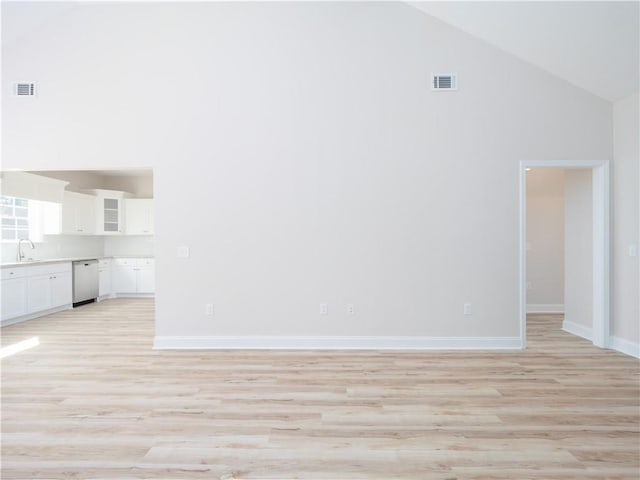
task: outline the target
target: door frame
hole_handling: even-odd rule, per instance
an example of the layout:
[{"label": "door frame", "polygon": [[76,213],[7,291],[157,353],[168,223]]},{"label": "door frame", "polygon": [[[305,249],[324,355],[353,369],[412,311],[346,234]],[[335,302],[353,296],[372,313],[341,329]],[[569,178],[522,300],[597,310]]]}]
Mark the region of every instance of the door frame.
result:
[{"label": "door frame", "polygon": [[520,238],[519,251],[520,257],[519,268],[520,326],[521,348],[526,349],[526,339],[527,265],[526,198],[526,168],[590,169],[592,173],[592,231],[593,311],[592,340],[593,344],[601,348],[608,348],[610,343],[610,164],[608,160],[522,160],[520,164],[519,172],[520,190]]}]

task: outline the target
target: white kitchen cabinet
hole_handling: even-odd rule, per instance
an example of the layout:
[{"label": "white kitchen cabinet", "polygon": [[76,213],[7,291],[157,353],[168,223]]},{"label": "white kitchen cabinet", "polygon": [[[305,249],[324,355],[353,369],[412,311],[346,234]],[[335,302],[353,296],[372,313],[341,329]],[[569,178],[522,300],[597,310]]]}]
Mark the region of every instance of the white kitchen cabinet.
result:
[{"label": "white kitchen cabinet", "polygon": [[1,292],[1,316],[2,320],[18,317],[27,313],[27,279],[16,269],[2,269]]},{"label": "white kitchen cabinet", "polygon": [[31,313],[48,309],[52,303],[51,275],[44,275],[40,276],[29,277],[27,281],[28,300],[27,305],[27,313]]},{"label": "white kitchen cabinet", "polygon": [[144,295],[149,296],[155,292],[155,264],[154,259],[146,258],[116,258],[113,262],[112,275],[113,273],[113,293],[118,296],[133,296]]},{"label": "white kitchen cabinet", "polygon": [[71,263],[59,263],[61,264],[40,265],[31,267],[31,273],[27,280],[27,313],[33,313],[51,309],[72,303],[72,284]]},{"label": "white kitchen cabinet", "polygon": [[122,200],[117,198],[100,198],[101,218],[102,216],[100,224],[102,226],[101,233],[108,234],[122,233]]},{"label": "white kitchen cabinet", "polygon": [[155,267],[139,267],[137,275],[137,293],[154,293],[155,289]]},{"label": "white kitchen cabinet", "polygon": [[99,297],[107,297],[111,296],[112,292],[112,276],[111,259],[99,259]]},{"label": "white kitchen cabinet", "polygon": [[150,235],[154,233],[154,220],[153,199],[146,199],[128,198],[124,200],[126,224],[125,225],[125,233],[128,235]]},{"label": "white kitchen cabinet", "polygon": [[127,192],[99,189],[93,189],[86,192],[95,195],[96,217],[95,229],[97,235],[122,235],[124,231],[124,213],[123,204],[124,199],[133,196]]},{"label": "white kitchen cabinet", "polygon": [[64,197],[64,202],[62,206],[61,233],[66,234],[77,234],[84,235],[95,234],[96,230],[96,198],[95,196],[74,192],[65,192]]},{"label": "white kitchen cabinet", "polygon": [[71,272],[66,273],[54,273],[51,283],[51,308],[62,306],[72,303],[73,292],[72,277]]},{"label": "white kitchen cabinet", "polygon": [[21,266],[1,269],[2,277],[2,300],[1,319],[3,325],[41,316],[43,312],[48,313],[72,307],[72,275],[70,262],[61,262],[49,264]]},{"label": "white kitchen cabinet", "polygon": [[137,293],[137,270],[135,267],[119,266],[115,266],[112,271],[113,277],[113,286],[116,294],[123,293]]}]

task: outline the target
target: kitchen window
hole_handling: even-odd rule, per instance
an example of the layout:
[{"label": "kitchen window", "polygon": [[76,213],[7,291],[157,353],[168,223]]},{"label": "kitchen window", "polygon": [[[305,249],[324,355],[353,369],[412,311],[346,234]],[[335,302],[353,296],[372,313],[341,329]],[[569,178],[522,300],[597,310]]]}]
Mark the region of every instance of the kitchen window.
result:
[{"label": "kitchen window", "polygon": [[29,239],[35,242],[42,242],[45,222],[59,223],[60,204],[35,200],[2,195],[0,198],[1,218],[1,241],[7,243],[16,242],[22,239]]},{"label": "kitchen window", "polygon": [[29,200],[7,196],[1,196],[0,203],[2,210],[2,240],[7,241],[25,239],[29,238]]}]

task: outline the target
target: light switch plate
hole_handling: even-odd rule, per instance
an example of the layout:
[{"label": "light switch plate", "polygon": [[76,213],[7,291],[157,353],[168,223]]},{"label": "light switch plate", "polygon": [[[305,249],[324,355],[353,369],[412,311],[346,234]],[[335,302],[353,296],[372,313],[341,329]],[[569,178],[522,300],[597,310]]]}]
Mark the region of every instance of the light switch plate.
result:
[{"label": "light switch plate", "polygon": [[190,250],[188,246],[179,246],[177,250],[177,256],[180,258],[188,258],[190,255]]}]

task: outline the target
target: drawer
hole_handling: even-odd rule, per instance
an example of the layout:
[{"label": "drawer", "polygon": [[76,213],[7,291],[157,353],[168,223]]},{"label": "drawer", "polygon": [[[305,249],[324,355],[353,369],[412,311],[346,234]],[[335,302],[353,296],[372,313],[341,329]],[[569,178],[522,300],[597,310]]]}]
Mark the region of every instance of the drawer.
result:
[{"label": "drawer", "polygon": [[155,258],[116,258],[112,260],[114,266],[132,266],[137,267],[150,266],[154,266],[155,262]]},{"label": "drawer", "polygon": [[28,266],[23,267],[19,267],[1,268],[1,279],[23,278],[32,274],[32,267]]},{"label": "drawer", "polygon": [[113,259],[113,264],[116,266],[137,266],[137,260],[139,259],[133,258],[117,258]]},{"label": "drawer", "polygon": [[110,259],[99,259],[99,267],[107,267],[107,268],[111,266],[112,260]]},{"label": "drawer", "polygon": [[71,262],[62,262],[60,263],[55,263],[31,266],[29,274],[31,276],[39,276],[52,274],[57,273],[71,273],[72,269]]}]

